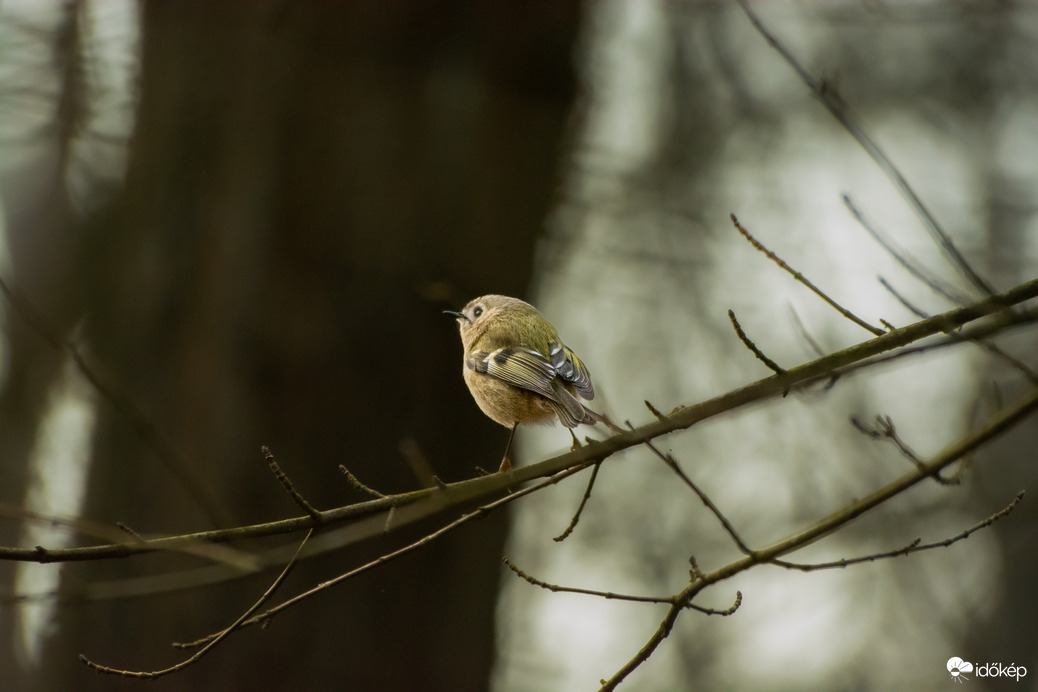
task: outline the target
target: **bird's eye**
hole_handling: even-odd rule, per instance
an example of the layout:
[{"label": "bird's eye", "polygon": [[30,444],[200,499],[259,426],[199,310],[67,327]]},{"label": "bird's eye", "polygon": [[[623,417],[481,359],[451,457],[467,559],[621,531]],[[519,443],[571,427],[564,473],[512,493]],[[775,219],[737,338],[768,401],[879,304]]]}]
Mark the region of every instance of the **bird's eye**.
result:
[{"label": "bird's eye", "polygon": [[477,318],[481,316],[483,313],[483,308],[480,306],[476,306],[473,310],[473,316]]}]

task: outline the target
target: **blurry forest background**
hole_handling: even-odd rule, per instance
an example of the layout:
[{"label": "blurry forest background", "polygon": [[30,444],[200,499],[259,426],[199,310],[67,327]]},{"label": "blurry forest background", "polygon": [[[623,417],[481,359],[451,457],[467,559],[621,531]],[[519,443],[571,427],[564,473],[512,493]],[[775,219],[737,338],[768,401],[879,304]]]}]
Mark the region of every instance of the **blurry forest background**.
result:
[{"label": "blurry forest background", "polygon": [[[906,252],[969,298],[980,296],[949,266],[895,188],[731,2],[566,2],[234,3],[25,0],[0,4],[0,275],[47,323],[33,325],[7,301],[0,303],[0,503],[32,511],[128,525],[145,536],[227,527],[298,515],[258,452],[266,443],[309,502],[326,509],[362,499],[340,479],[339,463],[384,493],[415,489],[428,469],[450,482],[495,465],[508,433],[481,415],[463,385],[456,324],[440,313],[484,292],[513,294],[535,302],[592,370],[602,407],[618,420],[645,421],[644,398],[663,410],[705,399],[770,374],[731,335],[729,307],[768,355],[787,367],[815,357],[805,333],[828,352],[868,338],[747,246],[727,220],[732,211],[765,243],[857,314],[903,326],[917,318],[876,280],[880,276],[929,314],[952,308],[882,250],[846,210],[844,193]],[[738,555],[715,521],[656,458],[642,448],[606,465],[576,534],[555,544],[585,488],[580,478],[566,482],[278,616],[268,629],[239,632],[199,664],[153,685],[171,689],[593,690],[637,651],[658,624],[660,608],[538,591],[501,567],[502,554],[546,581],[623,592],[669,595],[688,581],[688,556],[713,569]],[[1038,274],[1038,6],[1011,2],[836,2],[756,4],[764,22],[814,75],[840,94],[981,274],[1002,291]],[[802,574],[763,566],[707,593],[723,609],[741,589],[744,606],[729,619],[687,614],[654,657],[629,679],[630,689],[946,689],[949,657],[1027,666],[1038,677],[1036,506],[1030,494],[1011,517],[949,549],[842,570]],[[864,438],[847,420],[889,414],[920,456],[936,453],[1034,384],[967,344],[709,422],[662,441],[754,545],[781,537],[910,469],[893,447]],[[201,564],[196,556],[159,555],[65,566],[0,563],[0,669],[10,690],[137,689],[142,683],[96,675],[76,660],[79,653],[116,668],[161,669],[182,657],[167,645],[226,627],[265,590],[274,574],[152,593],[162,576]],[[839,559],[952,536],[1035,488],[1038,421],[1031,419],[977,455],[960,486],[923,485],[793,558],[800,562]],[[292,594],[365,562],[432,528],[429,523],[300,564],[284,588]],[[3,519],[0,546],[78,544],[91,540],[58,526]],[[526,464],[567,448],[568,435],[551,429],[519,432],[517,463]],[[106,386],[94,387],[47,335],[74,342]],[[1015,356],[1036,365],[1033,329],[999,340]],[[15,596],[61,590],[63,599],[18,600]],[[286,543],[283,539],[236,546],[255,551]]]}]

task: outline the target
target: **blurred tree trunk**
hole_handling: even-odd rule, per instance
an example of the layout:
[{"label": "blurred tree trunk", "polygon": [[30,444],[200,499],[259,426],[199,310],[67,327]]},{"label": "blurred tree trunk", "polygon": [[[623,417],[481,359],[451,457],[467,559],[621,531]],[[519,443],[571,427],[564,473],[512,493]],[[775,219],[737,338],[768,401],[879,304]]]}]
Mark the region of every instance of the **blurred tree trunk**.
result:
[{"label": "blurred tree trunk", "polygon": [[[110,407],[102,407],[87,516],[100,521],[124,521],[141,533],[169,533],[299,515],[267,470],[258,449],[267,443],[301,492],[320,509],[360,500],[341,479],[336,465],[345,464],[368,484],[389,493],[418,486],[400,444],[411,441],[442,479],[457,480],[495,462],[506,433],[479,413],[462,384],[460,344],[454,323],[439,312],[481,292],[525,293],[535,244],[553,194],[554,176],[575,91],[571,54],[579,18],[577,3],[545,1],[520,6],[447,3],[144,3],[139,107],[126,181],[81,258],[79,281],[88,303],[87,340],[107,376],[169,440],[198,489],[191,493]],[[158,683],[163,689],[485,689],[494,659],[494,612],[506,518],[499,514],[420,553],[324,594],[274,620],[270,628],[238,634],[199,665]],[[106,689],[132,684],[91,674],[75,659],[77,652],[114,667],[160,669],[179,659],[166,645],[224,627],[261,595],[273,573],[203,590],[64,608],[41,670],[17,689]],[[277,598],[354,567],[416,534],[414,530],[303,563]],[[195,559],[169,556],[72,567],[74,580],[116,579],[198,565]]]}]

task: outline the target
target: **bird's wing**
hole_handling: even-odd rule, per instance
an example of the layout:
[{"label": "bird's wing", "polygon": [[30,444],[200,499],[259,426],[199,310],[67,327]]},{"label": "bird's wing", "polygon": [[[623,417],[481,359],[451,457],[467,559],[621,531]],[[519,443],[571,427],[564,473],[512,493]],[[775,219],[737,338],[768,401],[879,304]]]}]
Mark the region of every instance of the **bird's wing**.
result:
[{"label": "bird's wing", "polygon": [[520,388],[532,391],[550,399],[555,398],[555,391],[551,383],[557,374],[555,368],[543,355],[536,351],[517,347],[504,347],[491,352],[483,351],[472,351],[465,364],[476,372],[490,376]]},{"label": "bird's wing", "polygon": [[549,350],[550,362],[560,377],[572,384],[581,397],[591,401],[594,397],[594,390],[589,371],[578,356],[561,342],[555,341],[549,343]]},{"label": "bird's wing", "polygon": [[[587,420],[587,414],[578,399],[565,388],[563,380],[554,365],[539,351],[517,347],[505,347],[492,352],[482,351],[472,351],[466,361],[466,366],[478,373],[487,375],[517,387],[531,391],[545,397],[553,406],[563,424],[571,428]],[[585,376],[587,372],[581,363],[581,368]],[[589,379],[586,386],[591,387]]]}]

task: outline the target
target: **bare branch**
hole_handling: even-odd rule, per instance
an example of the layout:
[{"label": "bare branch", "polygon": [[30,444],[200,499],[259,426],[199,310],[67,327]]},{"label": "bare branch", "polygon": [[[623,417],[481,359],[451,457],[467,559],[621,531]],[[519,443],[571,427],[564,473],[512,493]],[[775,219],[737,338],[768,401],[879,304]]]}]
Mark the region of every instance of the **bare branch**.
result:
[{"label": "bare branch", "polygon": [[122,531],[128,535],[137,542],[143,542],[145,539],[138,532],[128,525],[123,522],[116,522],[115,524],[118,529]]},{"label": "bare branch", "polygon": [[[971,341],[1002,360],[1020,372],[1034,384],[1038,384],[1038,372],[994,343],[989,340],[958,335],[953,332],[948,337],[959,338],[964,341]],[[922,319],[929,318],[929,314],[913,305],[884,279],[880,276],[880,283],[902,303],[908,309]]]},{"label": "bare branch", "polygon": [[230,523],[225,510],[210,494],[209,488],[203,485],[167,439],[129,398],[110,387],[89,363],[74,343],[63,338],[58,328],[28,301],[0,278],[0,289],[14,312],[51,347],[67,356],[99,395],[110,404],[119,416],[126,420],[135,434],[156,456],[184,488],[215,525],[225,525]]},{"label": "bare branch", "polygon": [[321,512],[310,505],[295,488],[291,481],[281,469],[268,447],[262,446],[261,451],[271,471],[275,477],[296,504],[306,512],[312,520],[318,523],[322,522],[323,518]]},{"label": "bare branch", "polygon": [[377,499],[386,498],[385,494],[371,488],[363,483],[351,472],[343,465],[339,464],[339,469],[345,478],[348,484],[359,491]]},{"label": "bare branch", "polygon": [[[50,526],[65,526],[81,535],[112,542],[117,545],[133,545],[146,544],[149,539],[121,522],[117,522],[114,528],[109,525],[81,518],[35,512],[24,507],[0,503],[0,518],[33,522]],[[198,556],[216,563],[222,563],[240,574],[252,573],[260,568],[257,558],[249,553],[227,545],[184,540],[171,550]],[[7,596],[0,598],[0,603],[39,600],[40,594],[35,594],[31,597]],[[54,553],[41,547],[31,549],[45,559]],[[67,593],[74,587],[65,584],[63,593]],[[55,592],[50,598],[58,597]],[[0,548],[0,554],[7,549]],[[128,535],[132,540],[126,541]]]},{"label": "bare branch", "polygon": [[798,331],[813,353],[818,357],[824,356],[825,352],[809,332],[793,306],[789,304],[789,310],[795,325]]},{"label": "bare branch", "polygon": [[660,603],[672,603],[672,597],[640,596],[573,587],[561,586],[543,581],[528,574],[516,566],[508,557],[503,557],[503,563],[518,576],[532,585],[557,593],[569,593],[596,596],[610,600],[620,600],[634,602],[662,604]]},{"label": "bare branch", "polygon": [[[908,445],[901,438],[897,432],[892,420],[889,416],[877,415],[875,419],[876,423],[875,427],[869,427],[853,415],[850,420],[853,426],[860,432],[873,439],[885,439],[891,442],[897,447],[901,454],[920,470],[924,469],[924,463]],[[957,485],[959,481],[945,478],[936,472],[930,476],[941,485]]]},{"label": "bare branch", "polygon": [[707,508],[712,512],[741,551],[747,555],[753,555],[754,551],[743,541],[731,523],[713,502],[683,471],[672,456],[664,453],[650,440],[646,440],[645,445],[670,467],[673,472],[695,493]]},{"label": "bare branch", "polygon": [[[902,348],[931,335],[950,331],[986,316],[1001,313],[997,318],[962,335],[971,338],[983,338],[1009,326],[1036,320],[1029,312],[1003,312],[1007,307],[1038,297],[1038,278],[991,298],[949,311],[804,364],[692,406],[680,406],[667,415],[639,427],[587,445],[578,450],[505,473],[448,484],[448,490],[424,489],[323,511],[324,524],[351,524],[349,532],[335,542],[333,531],[321,536],[326,540],[321,550],[339,549],[343,545],[382,533],[385,513],[397,507],[397,527],[426,518],[453,504],[483,501],[519,483],[556,474],[562,469],[582,467],[666,434],[681,430],[717,415],[824,380],[885,362],[880,355],[895,350],[894,357],[920,351],[920,347]],[[149,552],[176,549],[199,542],[224,542],[296,532],[316,525],[310,515],[273,522],[128,543],[60,549],[0,547],[0,559],[39,562],[108,559]],[[957,343],[948,339],[921,348],[925,350]],[[225,578],[237,576],[229,571]]]},{"label": "bare branch", "polygon": [[804,84],[811,89],[829,112],[862,147],[879,168],[891,181],[908,203],[914,213],[919,217],[930,236],[956,269],[986,295],[994,295],[994,288],[973,269],[952,242],[947,233],[943,230],[894,164],[851,115],[846,103],[831,83],[817,81],[761,22],[747,0],[737,0],[745,15],[771,47],[783,57]]},{"label": "bare branch", "polygon": [[781,374],[786,371],[778,365],[764,354],[745,333],[740,324],[734,312],[729,308],[728,315],[734,329],[741,342],[763,363],[770,369],[777,374]]},{"label": "bare branch", "polygon": [[911,257],[907,252],[897,246],[870,223],[859,210],[848,195],[844,194],[842,198],[844,204],[855,219],[870,236],[896,261],[912,275],[935,292],[955,304],[961,305],[970,302],[970,298],[958,292],[951,286],[925,270],[920,262]]},{"label": "bare branch", "polygon": [[[512,493],[463,515],[450,523],[399,549],[383,555],[348,572],[341,574],[287,600],[279,605],[251,617],[240,624],[241,627],[268,623],[274,616],[293,605],[341,583],[430,544],[447,533],[510,502],[554,484],[583,470],[586,465],[566,469],[538,483]],[[214,634],[190,644],[196,645],[208,642],[220,634]]]},{"label": "bare branch", "polygon": [[734,214],[729,214],[732,222],[745,239],[755,248],[792,276],[797,281],[805,286],[847,319],[877,336],[888,333],[867,323],[837,303],[800,273],[794,269],[774,253],[760,243],[747,229],[742,226]]},{"label": "bare branch", "polygon": [[655,417],[660,420],[665,419],[665,415],[660,412],[656,407],[647,400],[644,400],[644,404]]},{"label": "bare branch", "polygon": [[928,232],[949,260],[974,286],[987,295],[993,295],[995,291],[992,286],[975,272],[934,218],[899,171],[881,149],[852,117],[847,105],[830,83],[816,81],[791,53],[762,23],[747,0],[738,0],[739,4],[755,28],[772,48],[776,50],[833,116],[863,148],[900,192],[920,219]]},{"label": "bare branch", "polygon": [[722,610],[707,608],[690,603],[686,603],[684,607],[699,611],[707,615],[719,615],[725,617],[732,615],[741,607],[743,596],[741,591],[736,591],[736,595],[735,599],[730,607]]},{"label": "bare branch", "polygon": [[[92,661],[80,653],[80,660],[89,667],[101,673],[141,679],[155,679],[181,670],[198,661],[235,630],[239,628],[265,603],[270,599],[295,566],[301,550],[313,533],[313,529],[310,529],[299,545],[291,559],[264,594],[230,626],[219,633],[197,652],[187,659],[168,668],[155,671],[136,671],[117,669],[102,665]],[[174,643],[176,648],[186,648],[185,646]]]},{"label": "bare branch", "polygon": [[[905,491],[1002,434],[1038,409],[1038,389],[1030,397],[991,420],[985,428],[959,441],[916,471],[898,479],[820,520],[814,525],[788,538],[756,551],[711,573],[703,574],[695,570],[693,580],[678,597],[679,601],[693,598],[708,586],[730,578],[759,564],[774,562],[783,555],[796,551],[830,534],[854,519]],[[612,690],[635,669],[648,659],[663,640],[668,636],[682,609],[672,606],[657,629],[642,648],[602,686],[602,690]],[[1009,512],[1003,509],[990,523]]]},{"label": "bare branch", "polygon": [[543,581],[532,576],[517,567],[509,558],[505,557],[503,561],[506,566],[518,576],[532,585],[557,593],[568,593],[593,596],[611,600],[619,600],[633,602],[660,604],[670,604],[679,608],[688,608],[709,615],[716,615],[727,616],[736,612],[741,605],[742,599],[742,593],[737,590],[735,600],[729,608],[721,610],[699,606],[690,602],[676,603],[676,596],[659,597],[630,595],[613,592],[562,586]]},{"label": "bare branch", "polygon": [[878,553],[851,559],[844,559],[826,563],[806,564],[794,563],[781,560],[774,560],[770,563],[784,568],[806,572],[828,569],[841,568],[856,564],[903,556],[931,549],[947,547],[970,536],[978,531],[990,526],[1000,519],[1010,514],[1024,498],[1024,491],[1020,491],[1007,506],[966,530],[950,538],[927,544],[921,544],[921,539],[917,538],[907,545],[899,549],[887,552]]},{"label": "bare branch", "polygon": [[569,524],[561,535],[553,537],[553,541],[560,542],[566,539],[574,530],[584,509],[584,508],[590,497],[601,466],[601,462],[595,463],[583,496]]}]

